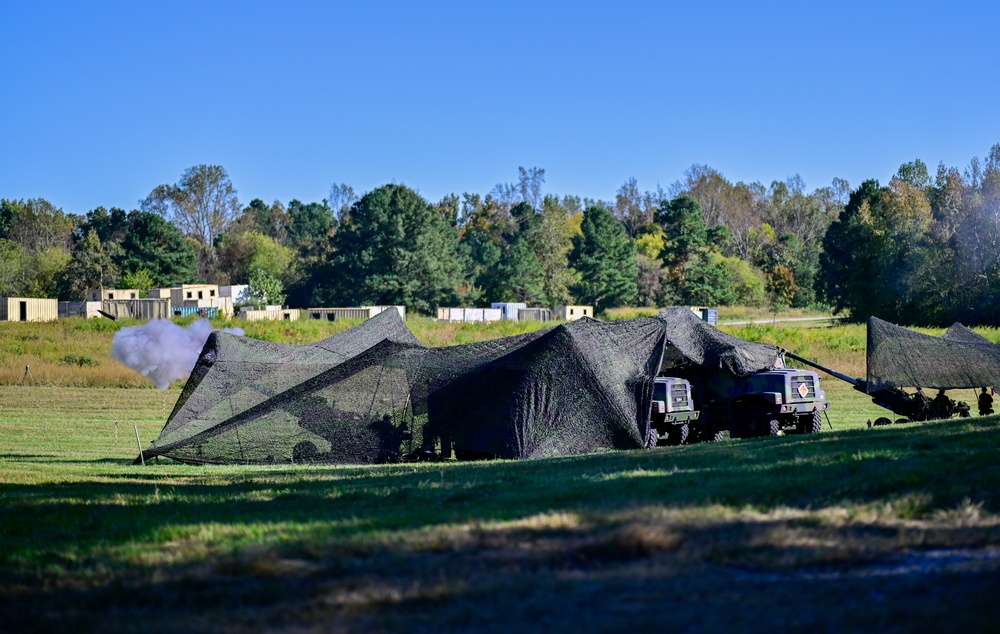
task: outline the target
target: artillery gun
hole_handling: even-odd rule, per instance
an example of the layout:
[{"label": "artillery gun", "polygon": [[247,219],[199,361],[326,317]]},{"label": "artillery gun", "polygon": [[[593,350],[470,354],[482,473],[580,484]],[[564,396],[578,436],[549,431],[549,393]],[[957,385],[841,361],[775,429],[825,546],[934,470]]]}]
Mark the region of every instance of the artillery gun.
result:
[{"label": "artillery gun", "polygon": [[[821,365],[808,359],[786,351],[784,355],[810,366],[848,383],[857,391],[869,396],[874,404],[886,409],[901,417],[895,421],[899,423],[933,420],[949,418],[957,414],[963,417],[969,417],[970,407],[964,402],[945,398],[943,402],[936,403],[919,391],[915,394],[909,394],[899,388],[882,389],[869,392],[867,380],[849,376]],[[893,421],[885,417],[881,417],[875,420],[875,425],[890,425]]]}]

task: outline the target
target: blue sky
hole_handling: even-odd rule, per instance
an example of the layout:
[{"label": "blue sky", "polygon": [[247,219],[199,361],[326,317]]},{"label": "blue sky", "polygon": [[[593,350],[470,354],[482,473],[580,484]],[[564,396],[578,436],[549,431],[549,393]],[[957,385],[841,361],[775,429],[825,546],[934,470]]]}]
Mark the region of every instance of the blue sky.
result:
[{"label": "blue sky", "polygon": [[734,181],[780,181],[798,172],[811,190],[841,176],[855,186],[868,177],[887,181],[902,162],[917,159],[962,167],[1000,141],[1000,69],[996,43],[1000,3],[986,2],[507,2],[60,2],[4,0],[0,7],[0,198],[45,198],[69,212],[82,213],[101,205],[131,209],[158,184],[177,182],[185,168],[205,162],[226,168],[244,204],[253,199],[319,201],[335,181],[365,191],[389,182],[406,183],[434,202],[450,192],[487,192],[498,182],[516,180],[518,166],[545,168],[546,192],[609,199],[629,176],[644,190],[670,186],[692,163],[710,164]]}]

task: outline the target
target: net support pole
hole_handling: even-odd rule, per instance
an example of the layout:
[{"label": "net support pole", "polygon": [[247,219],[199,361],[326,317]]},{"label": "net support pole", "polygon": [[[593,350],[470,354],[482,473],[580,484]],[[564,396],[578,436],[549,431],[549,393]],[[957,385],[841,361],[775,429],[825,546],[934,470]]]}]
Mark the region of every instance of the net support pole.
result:
[{"label": "net support pole", "polygon": [[133,422],[134,429],[137,442],[137,447],[138,445],[140,455],[141,463],[144,467],[145,463],[141,443],[137,426],[137,423]]}]

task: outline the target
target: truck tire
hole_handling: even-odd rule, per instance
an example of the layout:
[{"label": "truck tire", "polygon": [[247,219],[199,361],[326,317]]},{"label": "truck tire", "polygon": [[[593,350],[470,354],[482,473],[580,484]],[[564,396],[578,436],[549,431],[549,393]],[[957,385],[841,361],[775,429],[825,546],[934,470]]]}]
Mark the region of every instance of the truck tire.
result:
[{"label": "truck tire", "polygon": [[680,425],[672,425],[668,433],[667,445],[675,446],[684,444],[687,440],[689,435],[689,425],[685,423]]},{"label": "truck tire", "polygon": [[822,419],[819,410],[799,416],[796,426],[798,433],[819,433],[822,429]]},{"label": "truck tire", "polygon": [[657,447],[659,440],[659,435],[657,430],[650,424],[647,431],[647,437],[645,447],[651,449]]},{"label": "truck tire", "polygon": [[711,442],[719,442],[725,440],[724,434],[726,433],[722,430],[717,430],[709,434],[708,441]]},{"label": "truck tire", "polygon": [[778,420],[769,418],[766,415],[758,418],[754,418],[749,421],[748,428],[742,437],[761,437],[778,436],[780,433],[780,424]]}]

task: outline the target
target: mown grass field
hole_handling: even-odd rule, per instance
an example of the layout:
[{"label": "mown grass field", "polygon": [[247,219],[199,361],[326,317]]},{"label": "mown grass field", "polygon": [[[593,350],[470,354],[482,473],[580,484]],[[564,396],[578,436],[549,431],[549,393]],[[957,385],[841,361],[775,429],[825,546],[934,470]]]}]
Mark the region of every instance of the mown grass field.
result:
[{"label": "mown grass field", "polygon": [[[195,467],[173,464],[133,465],[136,423],[144,446],[158,433],[179,391],[38,384],[0,386],[0,629],[8,631],[416,631],[733,631],[996,631],[1000,620],[1000,460],[1000,421],[996,416],[867,430],[865,420],[883,413],[840,381],[825,379],[833,429],[814,436],[748,440],[534,461],[335,467]],[[840,369],[864,355],[863,327],[748,327],[735,333],[788,346]],[[462,326],[452,336],[480,336]]]}]

